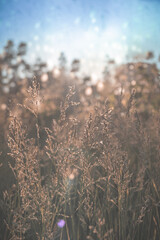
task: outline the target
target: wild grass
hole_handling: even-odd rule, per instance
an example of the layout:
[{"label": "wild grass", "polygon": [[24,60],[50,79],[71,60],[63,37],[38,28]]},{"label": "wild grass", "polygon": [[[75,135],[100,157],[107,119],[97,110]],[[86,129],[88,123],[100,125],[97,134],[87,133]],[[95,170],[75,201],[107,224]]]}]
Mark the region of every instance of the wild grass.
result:
[{"label": "wild grass", "polygon": [[74,101],[74,89],[70,88],[66,97],[60,108],[59,120],[53,119],[52,128],[42,128],[40,122],[39,109],[41,102],[41,91],[39,85],[34,81],[29,89],[25,103],[16,107],[24,111],[28,111],[33,115],[32,120],[34,124],[34,136],[31,137],[22,119],[11,113],[11,122],[9,127],[8,144],[14,163],[11,167],[15,176],[16,182],[10,191],[4,193],[5,207],[8,214],[5,221],[9,231],[6,235],[6,239],[54,240],[58,239],[75,240],[152,240],[160,240],[160,179],[159,175],[160,169],[160,118],[159,113],[152,115],[145,124],[135,109],[134,98],[135,92],[133,91],[125,108],[123,105],[121,96],[112,108],[109,101],[97,103],[94,111],[86,121],[85,125],[78,119],[80,103]]}]

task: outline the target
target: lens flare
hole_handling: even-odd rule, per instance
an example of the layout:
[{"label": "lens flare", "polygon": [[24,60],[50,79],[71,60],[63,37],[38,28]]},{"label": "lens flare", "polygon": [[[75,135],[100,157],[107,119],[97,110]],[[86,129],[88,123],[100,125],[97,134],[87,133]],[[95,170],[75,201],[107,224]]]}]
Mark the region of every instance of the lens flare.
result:
[{"label": "lens flare", "polygon": [[65,225],[65,221],[62,219],[60,219],[57,224],[59,228],[63,228]]}]

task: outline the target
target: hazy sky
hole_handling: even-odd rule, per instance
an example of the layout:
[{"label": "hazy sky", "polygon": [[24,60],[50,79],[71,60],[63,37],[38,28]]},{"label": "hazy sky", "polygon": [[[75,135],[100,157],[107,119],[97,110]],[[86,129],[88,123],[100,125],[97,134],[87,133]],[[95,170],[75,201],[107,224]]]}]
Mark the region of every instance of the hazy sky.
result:
[{"label": "hazy sky", "polygon": [[103,70],[106,55],[114,57],[118,63],[122,62],[126,56],[130,56],[134,54],[141,54],[149,50],[154,50],[157,54],[160,53],[160,0],[71,0],[0,0],[0,52],[7,40],[12,39],[17,45],[20,41],[24,41],[28,43],[28,56],[31,61],[37,56],[40,56],[47,61],[50,66],[55,65],[60,52],[64,51],[67,57],[69,64],[73,58],[80,58],[82,62],[82,72],[90,72],[98,74]]}]

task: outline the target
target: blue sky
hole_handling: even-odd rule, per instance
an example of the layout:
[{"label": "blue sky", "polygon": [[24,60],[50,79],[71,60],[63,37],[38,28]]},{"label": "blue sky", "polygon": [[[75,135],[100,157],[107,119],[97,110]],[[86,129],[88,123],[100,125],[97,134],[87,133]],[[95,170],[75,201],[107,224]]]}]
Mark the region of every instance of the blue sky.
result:
[{"label": "blue sky", "polygon": [[97,0],[8,0],[0,0],[0,52],[7,40],[12,39],[17,45],[20,41],[24,41],[28,43],[28,58],[32,61],[39,55],[48,62],[49,66],[55,65],[61,51],[64,51],[68,59],[69,64],[73,58],[80,58],[82,61],[82,71],[85,73],[94,71],[99,74],[103,69],[106,55],[116,58],[117,63],[123,62],[126,56],[132,56],[136,54],[142,55],[149,50],[153,50],[156,54],[160,53],[160,0]]}]

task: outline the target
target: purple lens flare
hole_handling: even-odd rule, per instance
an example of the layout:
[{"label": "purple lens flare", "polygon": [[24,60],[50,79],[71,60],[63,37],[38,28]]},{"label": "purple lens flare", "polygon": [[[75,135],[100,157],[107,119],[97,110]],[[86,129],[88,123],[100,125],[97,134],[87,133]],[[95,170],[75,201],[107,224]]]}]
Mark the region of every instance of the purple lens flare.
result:
[{"label": "purple lens flare", "polygon": [[57,224],[59,228],[63,228],[65,225],[65,221],[62,219],[60,219]]}]

